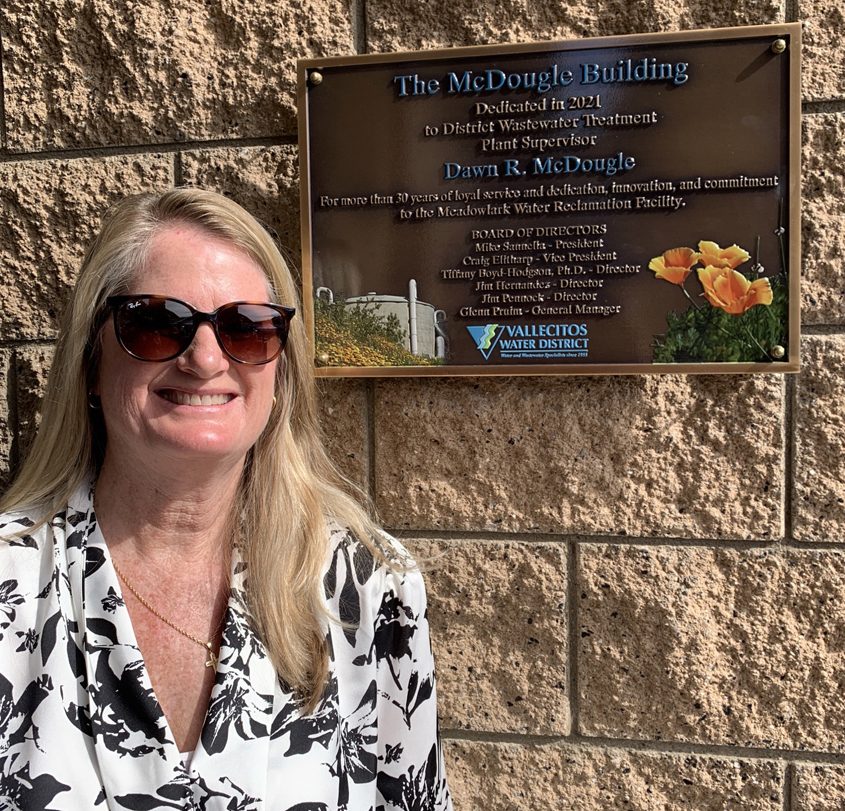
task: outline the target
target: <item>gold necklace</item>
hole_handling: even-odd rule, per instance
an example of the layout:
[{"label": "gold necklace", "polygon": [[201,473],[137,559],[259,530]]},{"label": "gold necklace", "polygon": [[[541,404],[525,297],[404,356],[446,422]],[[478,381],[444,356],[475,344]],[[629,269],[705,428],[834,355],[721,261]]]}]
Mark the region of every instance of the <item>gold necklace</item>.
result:
[{"label": "gold necklace", "polygon": [[214,651],[213,645],[211,641],[203,641],[177,625],[161,614],[143,597],[138,592],[129,582],[114,560],[111,561],[117,574],[120,579],[142,605],[163,622],[179,633],[207,650],[209,659],[205,662],[205,667],[216,669],[218,664],[218,658]]}]

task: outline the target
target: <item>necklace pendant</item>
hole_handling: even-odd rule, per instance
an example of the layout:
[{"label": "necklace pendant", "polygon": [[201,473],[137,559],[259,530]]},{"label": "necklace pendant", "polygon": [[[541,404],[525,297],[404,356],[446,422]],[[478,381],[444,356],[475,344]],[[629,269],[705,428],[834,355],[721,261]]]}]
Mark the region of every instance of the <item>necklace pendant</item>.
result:
[{"label": "necklace pendant", "polygon": [[208,661],[205,662],[205,667],[210,668],[216,669],[218,664],[218,658],[213,651],[211,643],[206,643],[206,647],[208,651]]}]

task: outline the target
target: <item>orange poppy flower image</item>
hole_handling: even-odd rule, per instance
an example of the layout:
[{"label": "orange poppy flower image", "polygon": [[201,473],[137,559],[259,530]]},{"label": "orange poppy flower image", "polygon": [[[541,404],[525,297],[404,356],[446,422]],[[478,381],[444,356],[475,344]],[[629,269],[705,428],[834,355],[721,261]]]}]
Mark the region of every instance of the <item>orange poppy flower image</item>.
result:
[{"label": "orange poppy flower image", "polygon": [[648,266],[650,270],[655,271],[655,277],[679,285],[683,285],[693,266],[699,258],[699,254],[688,247],[680,247],[665,251],[662,255],[651,259]]},{"label": "orange poppy flower image", "polygon": [[697,270],[698,277],[704,289],[703,294],[712,305],[719,308],[732,315],[741,315],[755,305],[770,305],[774,297],[769,279],[764,278],[751,282],[743,275],[729,267],[706,266]]},{"label": "orange poppy flower image", "polygon": [[741,264],[749,260],[750,254],[742,248],[735,244],[727,248],[722,249],[717,243],[710,241],[700,241],[698,245],[700,253],[700,260],[702,265],[717,268],[728,268],[735,269]]}]

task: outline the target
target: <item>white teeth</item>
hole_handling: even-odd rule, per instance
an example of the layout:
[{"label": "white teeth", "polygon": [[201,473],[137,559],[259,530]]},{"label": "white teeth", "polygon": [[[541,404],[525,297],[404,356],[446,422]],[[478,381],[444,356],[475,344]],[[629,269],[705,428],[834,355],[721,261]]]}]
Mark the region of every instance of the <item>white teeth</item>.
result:
[{"label": "white teeth", "polygon": [[223,405],[231,400],[233,395],[223,394],[201,395],[171,390],[163,390],[160,395],[169,401],[179,405],[204,406]]}]

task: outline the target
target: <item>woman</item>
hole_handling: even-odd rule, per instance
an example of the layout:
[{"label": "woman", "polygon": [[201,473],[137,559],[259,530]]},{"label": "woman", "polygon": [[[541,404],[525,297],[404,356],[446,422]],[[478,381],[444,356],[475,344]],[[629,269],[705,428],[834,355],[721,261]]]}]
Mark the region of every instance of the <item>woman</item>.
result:
[{"label": "woman", "polygon": [[112,210],[87,254],[59,336],[37,436],[31,454],[0,505],[0,663],[0,806],[27,809],[297,809],[450,809],[437,732],[434,680],[422,580],[397,543],[379,533],[333,469],[318,439],[310,351],[291,275],[271,239],[249,214],[225,197],[191,188],[125,199]]}]

